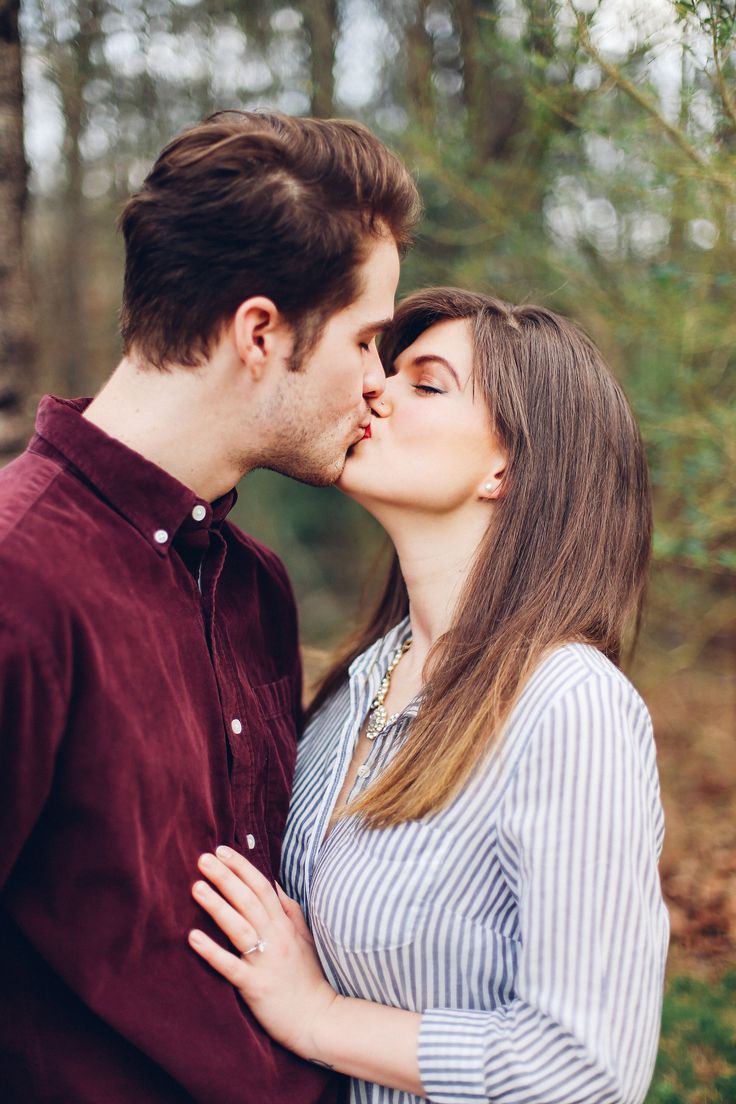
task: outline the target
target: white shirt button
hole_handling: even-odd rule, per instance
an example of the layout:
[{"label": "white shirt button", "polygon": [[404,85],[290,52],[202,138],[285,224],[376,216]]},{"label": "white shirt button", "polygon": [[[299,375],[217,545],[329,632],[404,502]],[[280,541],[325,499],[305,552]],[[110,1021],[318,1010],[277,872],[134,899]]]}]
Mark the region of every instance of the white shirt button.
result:
[{"label": "white shirt button", "polygon": [[357,771],[357,776],[361,778],[367,777],[370,773],[370,768],[365,765],[361,765]]},{"label": "white shirt button", "polygon": [[168,541],[169,537],[168,532],[164,529],[157,529],[154,534],[154,540],[159,544],[164,544]]},{"label": "white shirt button", "polygon": [[194,506],[191,517],[196,521],[199,522],[205,519],[207,512],[205,506],[198,504]]},{"label": "white shirt button", "polygon": [[246,842],[248,849],[253,850],[256,844],[255,837],[249,833],[246,837]]},{"label": "white shirt button", "polygon": [[231,729],[233,733],[238,734],[242,733],[242,723],[239,718],[233,718],[231,722]]}]

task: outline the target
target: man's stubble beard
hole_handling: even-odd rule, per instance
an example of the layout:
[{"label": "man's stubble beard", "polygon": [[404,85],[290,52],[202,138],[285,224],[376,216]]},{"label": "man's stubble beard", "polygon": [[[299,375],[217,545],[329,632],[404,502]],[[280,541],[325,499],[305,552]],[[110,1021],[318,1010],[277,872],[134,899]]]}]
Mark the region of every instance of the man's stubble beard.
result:
[{"label": "man's stubble beard", "polygon": [[[272,470],[306,484],[319,487],[333,485],[339,478],[343,470],[349,445],[343,438],[346,427],[343,423],[331,423],[315,435],[311,427],[314,423],[301,417],[302,407],[298,393],[282,395],[267,416],[272,424],[279,427],[260,466]],[[289,377],[297,383],[299,372]]]},{"label": "man's stubble beard", "polygon": [[345,452],[340,452],[336,458],[322,457],[313,453],[313,442],[304,439],[305,449],[293,448],[283,449],[271,456],[263,466],[269,469],[308,485],[319,487],[331,486],[340,478],[345,464]]},{"label": "man's stubble beard", "polygon": [[315,450],[314,439],[301,424],[289,428],[280,441],[273,443],[254,464],[252,452],[247,459],[241,455],[236,463],[237,469],[244,472],[260,469],[271,470],[305,484],[317,487],[331,486],[340,478],[345,465],[347,448],[337,448],[337,441],[333,450]]},{"label": "man's stubble beard", "polygon": [[344,468],[348,449],[353,442],[338,439],[347,428],[347,421],[330,424],[315,436],[310,427],[314,422],[304,418],[301,388],[307,366],[303,354],[298,364],[290,364],[286,378],[291,384],[272,397],[270,406],[262,411],[261,416],[264,424],[275,428],[261,456],[254,459],[251,452],[249,468],[261,468],[274,471],[311,486],[324,487],[333,485],[340,477]]}]

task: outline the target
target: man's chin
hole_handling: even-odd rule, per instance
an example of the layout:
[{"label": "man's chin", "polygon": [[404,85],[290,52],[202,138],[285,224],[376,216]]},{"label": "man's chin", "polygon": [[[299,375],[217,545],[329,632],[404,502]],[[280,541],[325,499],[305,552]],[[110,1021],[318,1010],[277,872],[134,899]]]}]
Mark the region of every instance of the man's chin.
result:
[{"label": "man's chin", "polygon": [[319,487],[327,487],[335,485],[342,477],[345,466],[345,456],[341,455],[339,459],[335,461],[330,465],[322,467],[315,464],[295,464],[288,461],[281,463],[274,463],[266,465],[270,470],[276,471],[283,475],[310,486]]}]

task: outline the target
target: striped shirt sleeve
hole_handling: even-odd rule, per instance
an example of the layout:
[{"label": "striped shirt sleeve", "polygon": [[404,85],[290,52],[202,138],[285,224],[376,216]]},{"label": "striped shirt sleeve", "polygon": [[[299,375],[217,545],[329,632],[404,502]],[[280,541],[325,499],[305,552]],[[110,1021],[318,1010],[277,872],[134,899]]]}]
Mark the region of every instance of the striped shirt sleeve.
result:
[{"label": "striped shirt sleeve", "polygon": [[593,673],[545,709],[521,757],[503,800],[498,823],[498,845],[506,878],[519,904],[519,967],[512,1002],[491,1012],[430,1008],[423,1013],[419,1044],[420,1073],[427,1098],[436,1104],[465,1104],[481,1101],[528,1104],[640,1104],[646,1095],[656,1054],[668,928],[657,872],[663,829],[650,720],[645,707],[626,679],[615,673]]}]

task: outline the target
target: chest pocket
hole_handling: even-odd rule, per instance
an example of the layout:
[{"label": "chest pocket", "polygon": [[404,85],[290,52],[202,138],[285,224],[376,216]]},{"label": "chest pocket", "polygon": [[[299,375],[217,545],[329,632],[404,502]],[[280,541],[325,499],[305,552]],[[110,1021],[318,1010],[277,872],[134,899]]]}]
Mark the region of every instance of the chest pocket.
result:
[{"label": "chest pocket", "polygon": [[349,952],[384,951],[400,948],[413,940],[418,926],[434,899],[438,879],[442,876],[445,851],[443,834],[429,824],[414,822],[383,830],[359,828],[349,820],[337,825],[322,847],[312,885],[310,912],[315,931],[324,942]]}]

